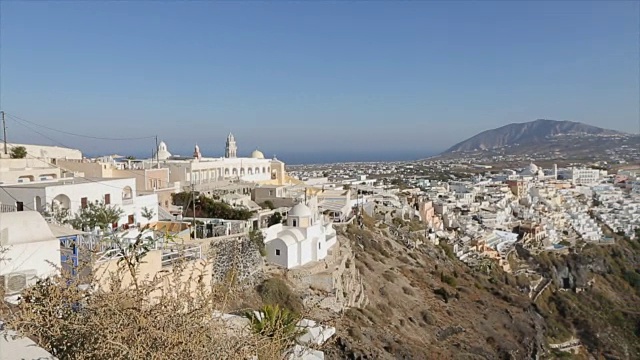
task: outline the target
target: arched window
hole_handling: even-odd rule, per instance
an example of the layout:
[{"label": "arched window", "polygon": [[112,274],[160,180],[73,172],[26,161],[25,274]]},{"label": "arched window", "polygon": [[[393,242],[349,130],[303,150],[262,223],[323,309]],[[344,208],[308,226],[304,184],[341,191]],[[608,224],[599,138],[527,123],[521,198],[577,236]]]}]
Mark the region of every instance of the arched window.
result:
[{"label": "arched window", "polygon": [[131,199],[133,196],[133,192],[131,187],[129,186],[125,186],[123,190],[122,197],[122,199]]}]

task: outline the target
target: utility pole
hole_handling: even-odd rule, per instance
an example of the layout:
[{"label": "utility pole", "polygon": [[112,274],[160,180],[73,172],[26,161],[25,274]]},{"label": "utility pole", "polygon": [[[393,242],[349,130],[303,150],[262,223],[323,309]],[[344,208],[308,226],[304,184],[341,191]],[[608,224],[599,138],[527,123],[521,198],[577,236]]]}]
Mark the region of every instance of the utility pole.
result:
[{"label": "utility pole", "polygon": [[192,223],[193,235],[193,239],[195,239],[197,234],[196,232],[195,217],[195,208],[196,210],[195,203],[195,186],[192,180],[191,186],[192,204],[192,212],[193,210],[192,217]]},{"label": "utility pole", "polygon": [[155,139],[155,145],[156,163],[158,169],[160,168],[159,163],[159,150],[158,137],[156,134]]},{"label": "utility pole", "polygon": [[8,154],[7,149],[7,137],[6,128],[5,113],[4,111],[0,111],[1,116],[2,120],[3,129],[4,147],[4,154],[6,155]]}]

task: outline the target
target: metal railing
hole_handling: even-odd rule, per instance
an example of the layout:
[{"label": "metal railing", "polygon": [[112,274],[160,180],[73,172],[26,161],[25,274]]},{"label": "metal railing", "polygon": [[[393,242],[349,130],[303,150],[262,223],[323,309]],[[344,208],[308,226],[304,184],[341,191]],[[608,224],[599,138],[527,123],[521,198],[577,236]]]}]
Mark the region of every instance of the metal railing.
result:
[{"label": "metal railing", "polygon": [[202,252],[200,244],[195,246],[180,248],[182,247],[175,247],[163,250],[161,261],[162,267],[170,266],[177,261],[190,261],[202,259]]}]

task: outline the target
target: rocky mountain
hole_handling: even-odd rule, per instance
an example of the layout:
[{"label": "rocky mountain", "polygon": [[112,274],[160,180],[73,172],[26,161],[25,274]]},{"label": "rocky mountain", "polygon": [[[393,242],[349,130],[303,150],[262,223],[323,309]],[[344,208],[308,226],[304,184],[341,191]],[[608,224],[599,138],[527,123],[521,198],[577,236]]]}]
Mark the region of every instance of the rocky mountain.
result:
[{"label": "rocky mountain", "polygon": [[446,154],[484,150],[497,150],[507,147],[511,148],[509,152],[518,152],[518,150],[527,150],[533,146],[542,148],[548,144],[556,144],[558,139],[562,139],[563,144],[570,138],[573,142],[583,140],[592,143],[594,139],[605,141],[610,139],[628,136],[628,134],[612,130],[605,129],[577,122],[538,119],[534,121],[523,123],[514,123],[498,128],[485,131],[478,134],[453,146],[442,154]]}]

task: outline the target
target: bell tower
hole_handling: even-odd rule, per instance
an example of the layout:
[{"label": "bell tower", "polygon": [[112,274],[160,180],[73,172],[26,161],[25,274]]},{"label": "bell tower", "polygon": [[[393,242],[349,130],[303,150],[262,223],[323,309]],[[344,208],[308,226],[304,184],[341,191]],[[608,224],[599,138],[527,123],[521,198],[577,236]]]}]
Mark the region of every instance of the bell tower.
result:
[{"label": "bell tower", "polygon": [[229,134],[226,141],[225,156],[227,158],[236,158],[237,156],[237,147],[235,139],[232,133],[229,133]]}]

